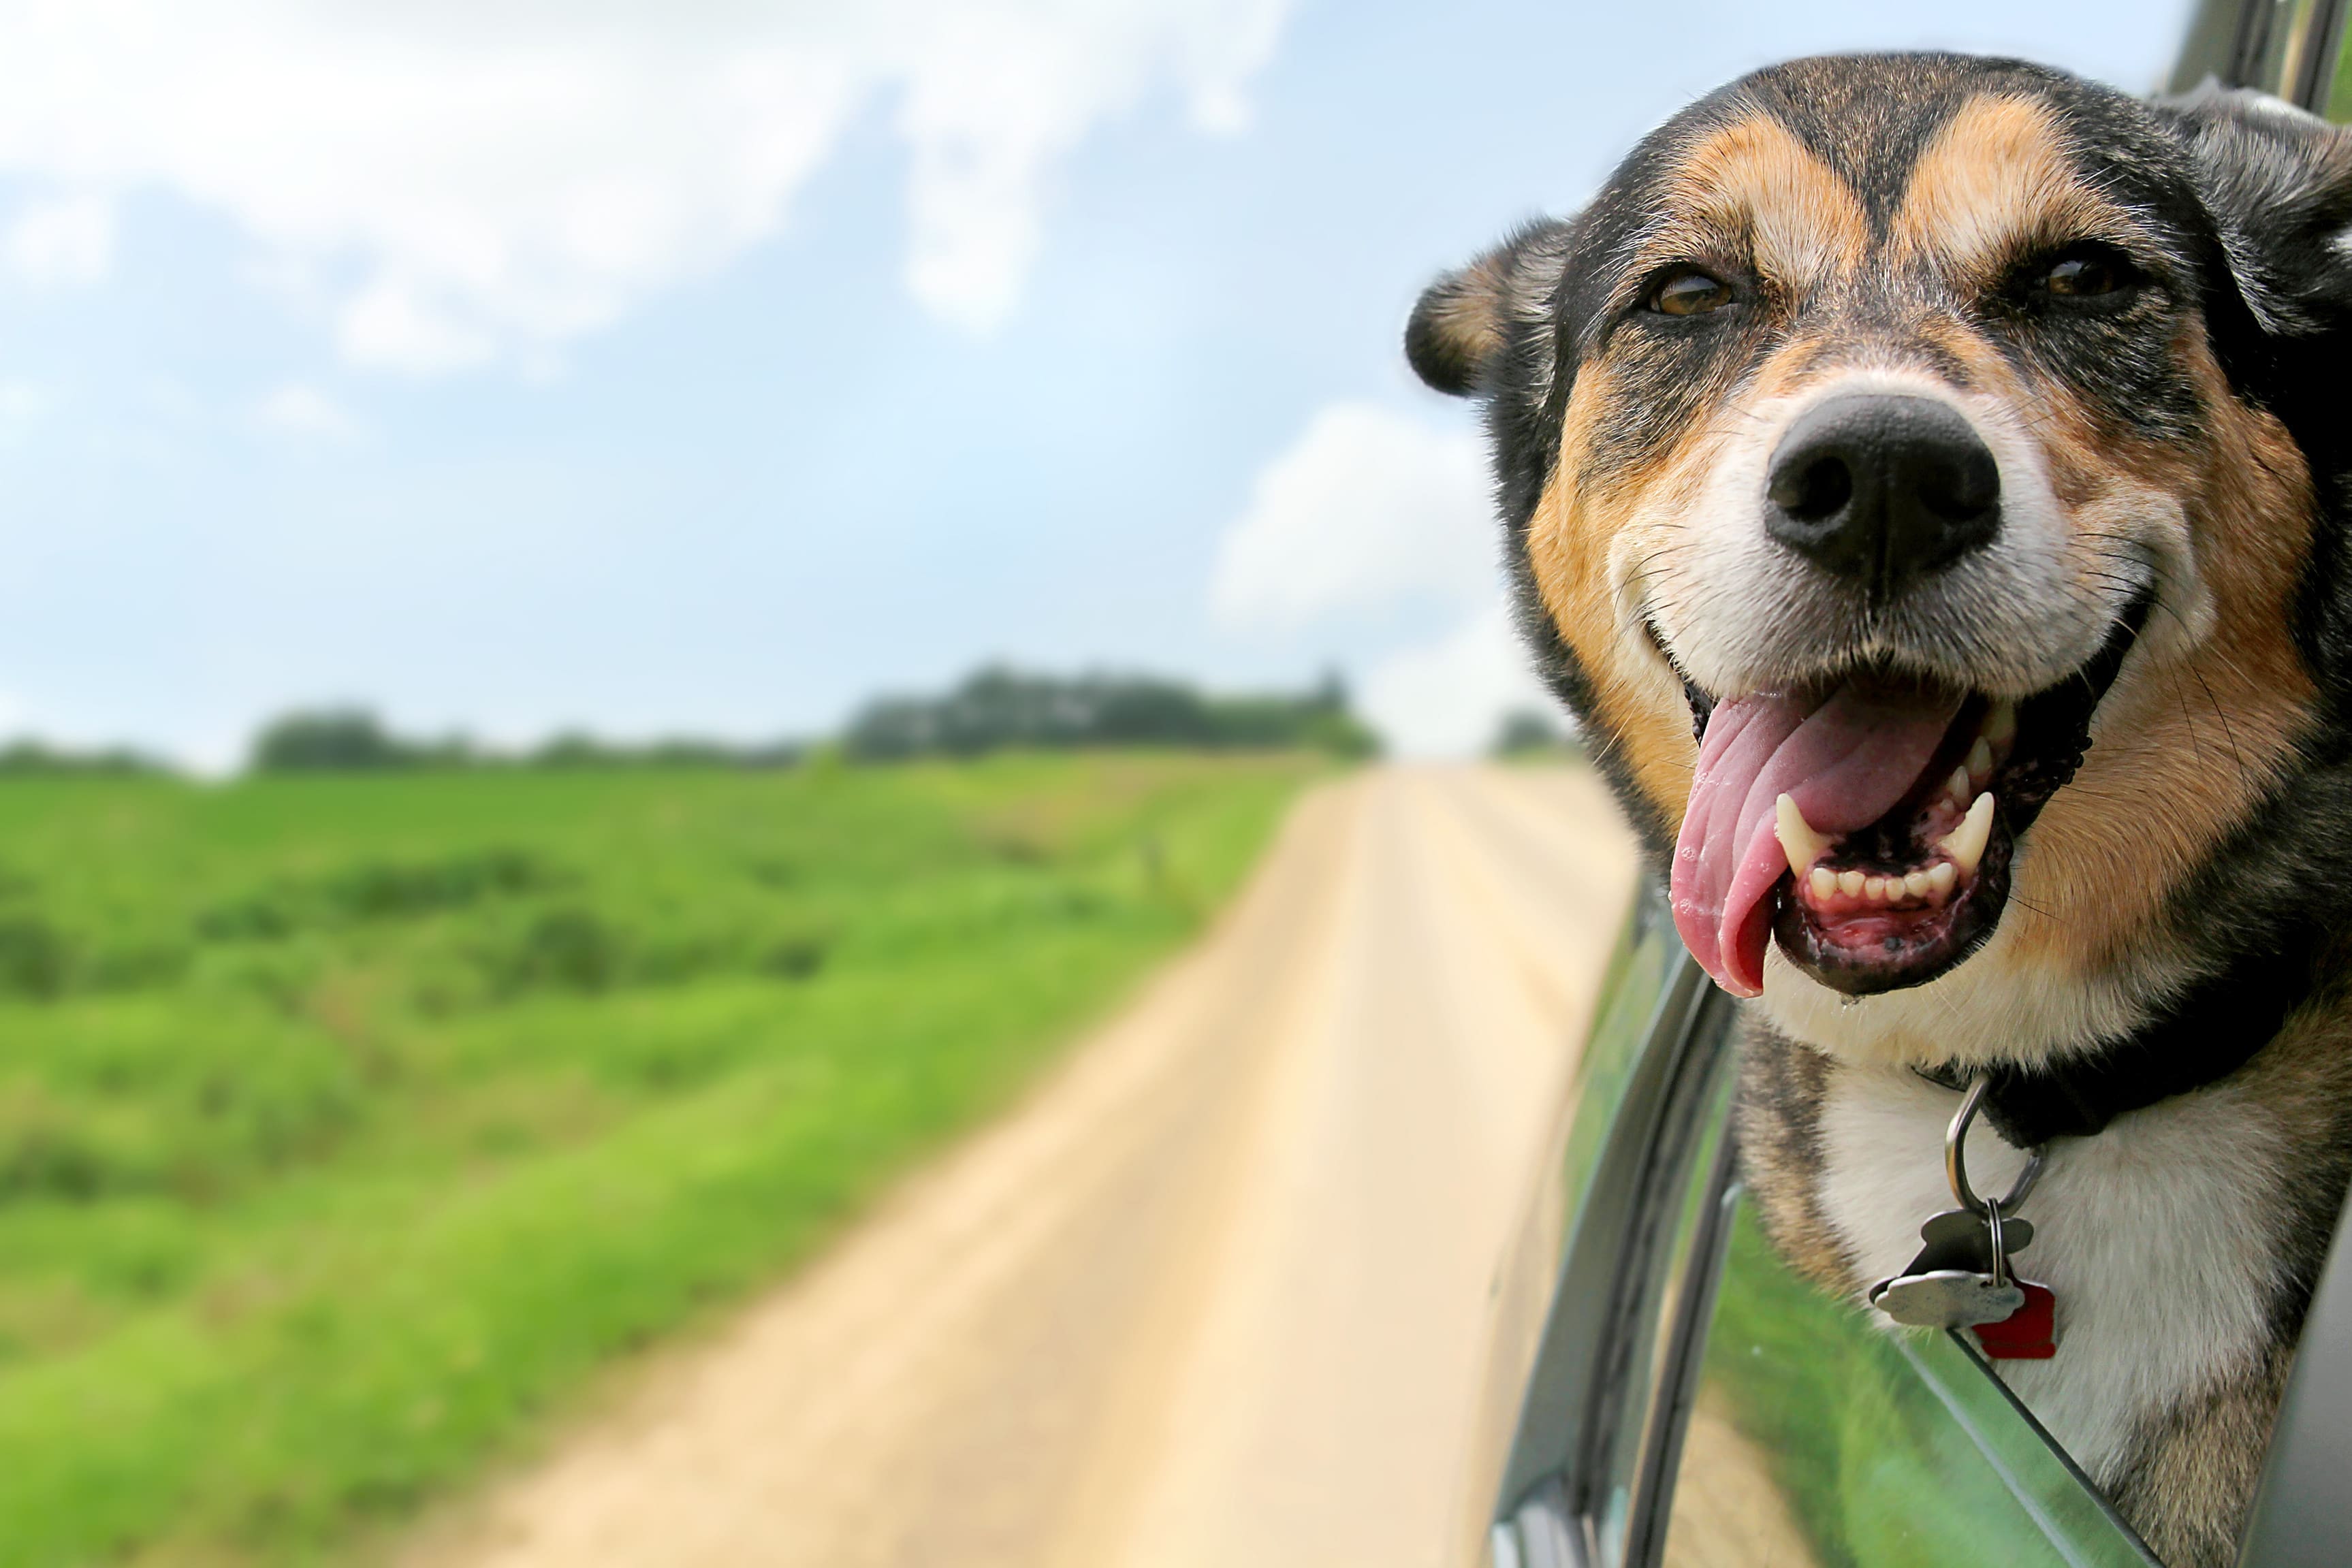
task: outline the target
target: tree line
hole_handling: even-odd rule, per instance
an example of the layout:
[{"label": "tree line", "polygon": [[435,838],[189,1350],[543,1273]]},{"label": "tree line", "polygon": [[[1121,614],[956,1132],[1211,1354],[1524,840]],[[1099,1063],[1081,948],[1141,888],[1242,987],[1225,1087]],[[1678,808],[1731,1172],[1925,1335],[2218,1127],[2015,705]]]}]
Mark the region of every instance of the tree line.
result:
[{"label": "tree line", "polygon": [[790,738],[749,745],[688,737],[630,744],[571,732],[521,753],[486,749],[461,735],[430,737],[402,735],[362,706],[336,706],[291,712],[266,725],[250,746],[248,770],[268,774],[481,768],[787,768],[825,752],[865,763],[973,757],[1009,748],[1075,749],[1121,747],[1160,747],[1217,750],[1310,748],[1355,758],[1378,754],[1379,737],[1351,712],[1345,685],[1333,674],[1307,691],[1211,695],[1182,682],[1151,675],[1095,673],[1065,677],[989,665],[939,695],[881,696],[859,707],[838,736],[814,741]]},{"label": "tree line", "polygon": [[853,758],[879,761],[934,756],[971,757],[1003,748],[1163,746],[1209,749],[1317,748],[1352,758],[1376,754],[1379,738],[1350,712],[1345,686],[1334,674],[1307,692],[1212,695],[1181,682],[1151,676],[1098,674],[1066,678],[992,667],[975,673],[948,693],[933,696],[884,697],[868,704],[854,716],[842,737],[843,748]]}]

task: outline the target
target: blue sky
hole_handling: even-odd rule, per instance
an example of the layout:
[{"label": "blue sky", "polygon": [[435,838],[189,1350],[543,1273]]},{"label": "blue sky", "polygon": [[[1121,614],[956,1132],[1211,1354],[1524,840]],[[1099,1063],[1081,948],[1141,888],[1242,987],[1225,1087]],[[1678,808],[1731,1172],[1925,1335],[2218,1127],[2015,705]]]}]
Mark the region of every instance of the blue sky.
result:
[{"label": "blue sky", "polygon": [[1801,4],[1348,5],[1270,0],[882,0],[849,8],[439,4],[109,3],[0,12],[0,729],[138,743],[219,768],[263,716],[299,702],[363,700],[403,724],[521,742],[558,727],[757,737],[824,729],[870,692],[939,685],[982,659],[1164,669],[1226,685],[1297,683],[1337,666],[1407,750],[1462,750],[1530,692],[1503,626],[1468,412],[1412,384],[1395,344],[1416,288],[1532,212],[1570,210],[1640,133],[1691,97],[1768,59],[1828,48],[1934,45],[2021,52],[2140,90],[2161,76],[2186,11],[2179,3]]}]

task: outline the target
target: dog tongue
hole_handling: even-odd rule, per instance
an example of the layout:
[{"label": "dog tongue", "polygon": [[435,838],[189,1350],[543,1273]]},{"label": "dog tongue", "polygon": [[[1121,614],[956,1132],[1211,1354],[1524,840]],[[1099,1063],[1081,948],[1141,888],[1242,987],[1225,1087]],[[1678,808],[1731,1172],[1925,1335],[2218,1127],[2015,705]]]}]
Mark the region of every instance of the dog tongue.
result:
[{"label": "dog tongue", "polygon": [[1778,797],[1790,793],[1810,824],[1827,836],[1853,831],[1885,817],[1916,784],[1956,717],[1960,699],[1915,692],[1867,691],[1848,684],[1823,698],[1801,699],[1783,694],[1759,694],[1723,701],[1713,711],[1706,728],[1673,866],[1672,902],[1677,929],[1693,955],[1724,988],[1741,997],[1760,995],[1771,917],[1770,893],[1789,865],[1776,831]]}]

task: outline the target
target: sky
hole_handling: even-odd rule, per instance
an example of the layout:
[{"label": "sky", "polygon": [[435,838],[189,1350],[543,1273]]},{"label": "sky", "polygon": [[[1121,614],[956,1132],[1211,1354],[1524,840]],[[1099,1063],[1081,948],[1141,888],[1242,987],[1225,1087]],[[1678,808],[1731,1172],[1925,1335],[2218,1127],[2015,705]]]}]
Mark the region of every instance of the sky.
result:
[{"label": "sky", "polygon": [[0,5],[0,732],[141,746],[210,770],[231,766],[260,721],[292,706],[362,702],[402,727],[520,745],[559,729],[752,738],[824,732],[875,692],[938,689],[981,662],[1168,672],[1225,689],[1303,685],[1332,668],[1402,752],[1475,751],[1507,709],[1540,702],[1503,612],[1484,464],[1470,410],[1413,382],[1397,344],[1417,289],[1531,214],[1571,212],[1641,134],[1691,99],[1759,64],[1822,49],[1939,46],[2026,55],[2142,92],[2162,77],[2186,19],[2182,0],[1578,4],[1292,0],[871,0],[835,5],[588,0],[67,1]]}]

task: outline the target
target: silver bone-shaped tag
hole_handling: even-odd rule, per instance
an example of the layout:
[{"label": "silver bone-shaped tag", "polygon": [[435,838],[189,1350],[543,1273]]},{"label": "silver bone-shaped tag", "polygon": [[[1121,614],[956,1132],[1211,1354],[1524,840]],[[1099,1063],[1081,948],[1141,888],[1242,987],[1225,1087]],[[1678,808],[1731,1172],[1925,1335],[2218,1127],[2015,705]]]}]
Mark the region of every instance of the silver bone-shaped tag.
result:
[{"label": "silver bone-shaped tag", "polygon": [[2003,1217],[2000,1256],[1997,1257],[1988,1220],[1966,1208],[1941,1211],[1921,1226],[1922,1250],[1901,1273],[1874,1285],[1867,1299],[1895,1321],[1916,1327],[1957,1328],[2001,1322],[2016,1312],[2025,1301],[2022,1290],[2008,1274],[2005,1255],[2029,1245],[2033,1234],[2030,1221]]},{"label": "silver bone-shaped tag", "polygon": [[2011,1317],[2025,1302],[2024,1291],[2016,1282],[1999,1283],[1991,1274],[1959,1270],[1935,1270],[1899,1276],[1874,1288],[1873,1303],[1896,1322],[1916,1327],[1949,1329],[1999,1322]]}]

